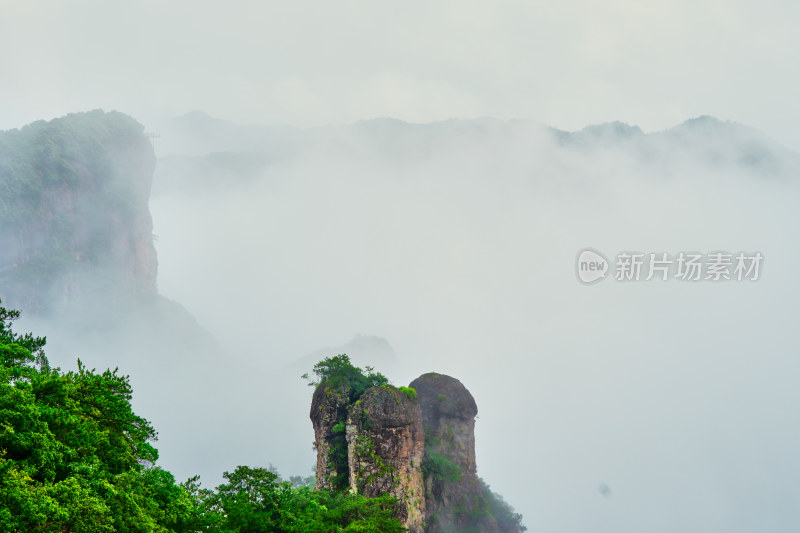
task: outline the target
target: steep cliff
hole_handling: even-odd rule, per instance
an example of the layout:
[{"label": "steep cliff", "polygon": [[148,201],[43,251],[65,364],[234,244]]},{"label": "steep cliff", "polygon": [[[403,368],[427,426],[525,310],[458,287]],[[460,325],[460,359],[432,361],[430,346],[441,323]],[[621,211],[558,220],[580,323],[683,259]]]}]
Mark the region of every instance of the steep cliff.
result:
[{"label": "steep cliff", "polygon": [[420,467],[424,451],[424,436],[422,430],[422,418],[418,402],[407,397],[404,393],[389,385],[374,386],[357,393],[347,380],[328,379],[316,387],[312,400],[310,416],[314,430],[317,459],[315,489],[320,490],[349,491],[372,497],[387,494],[398,499],[394,514],[411,532],[422,533],[425,515],[423,478]]},{"label": "steep cliff", "polygon": [[35,313],[44,313],[100,297],[104,306],[120,304],[138,296],[156,294],[157,263],[152,234],[152,223],[148,203],[155,164],[155,154],[143,131],[143,126],[128,116],[115,112],[105,113],[99,110],[31,124],[19,130],[0,132],[0,257],[0,296],[7,305]]},{"label": "steep cliff", "polygon": [[350,403],[350,388],[348,384],[341,382],[336,384],[328,382],[320,384],[315,390],[312,400],[310,415],[315,435],[315,448],[317,453],[315,489],[336,490],[348,484],[349,480],[349,474],[347,448],[345,437],[345,421],[347,417]]},{"label": "steep cliff", "polygon": [[481,520],[481,528],[476,529],[471,512],[475,502],[480,500],[480,486],[477,478],[474,443],[474,418],[477,414],[477,407],[473,397],[461,382],[449,376],[429,372],[411,382],[410,386],[417,391],[422,413],[425,435],[425,453],[423,468],[426,490],[428,532],[465,531],[470,528],[476,531],[498,532],[497,525],[491,520]]},{"label": "steep cliff", "polygon": [[435,373],[427,373],[414,380],[410,385],[417,393],[421,410],[425,435],[425,450],[422,468],[426,492],[426,532],[431,533],[457,532],[464,533],[471,532],[512,533],[524,530],[519,516],[477,476],[474,429],[477,406],[473,397],[460,381],[449,376]]},{"label": "steep cliff", "polygon": [[393,388],[384,376],[367,367],[367,373],[352,365],[346,354],[324,359],[313,368],[320,380],[310,382],[316,386],[312,401],[310,416],[314,430],[317,455],[316,488],[357,493],[370,497],[388,495],[396,499],[394,514],[413,533],[475,532],[517,533],[525,530],[520,516],[477,476],[474,427],[477,405],[469,391],[456,378],[434,373],[425,374],[412,382],[410,387]]},{"label": "steep cliff", "polygon": [[398,500],[395,514],[412,533],[422,533],[425,516],[425,497],[421,466],[424,452],[424,438],[419,403],[394,387],[386,385],[369,389],[349,409],[346,428],[346,439],[348,447],[348,463],[350,474],[350,487],[356,492],[372,498],[386,493]]},{"label": "steep cliff", "polygon": [[428,455],[435,454],[446,457],[454,463],[462,474],[472,475],[476,474],[475,443],[474,431],[477,406],[472,395],[459,380],[445,375],[434,373],[426,373],[413,381],[409,386],[416,390],[421,406]]}]

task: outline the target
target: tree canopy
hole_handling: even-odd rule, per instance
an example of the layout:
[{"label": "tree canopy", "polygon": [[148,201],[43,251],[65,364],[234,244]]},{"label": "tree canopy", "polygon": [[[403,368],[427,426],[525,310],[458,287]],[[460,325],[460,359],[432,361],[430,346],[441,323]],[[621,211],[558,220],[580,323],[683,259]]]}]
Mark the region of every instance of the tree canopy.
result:
[{"label": "tree canopy", "polygon": [[369,388],[388,384],[389,380],[382,374],[375,371],[373,367],[367,365],[363,370],[353,365],[346,353],[326,358],[314,365],[313,371],[317,379],[310,378],[308,374],[301,376],[309,381],[308,385],[315,387],[323,383],[331,387],[338,388],[344,386],[349,390],[349,402],[354,402]]},{"label": "tree canopy", "polygon": [[286,482],[270,469],[241,466],[224,475],[225,482],[214,490],[202,489],[197,476],[179,485],[171,474],[156,465],[155,430],[147,420],[135,414],[130,404],[132,392],[129,378],[109,369],[99,373],[78,361],[77,370],[66,372],[50,367],[44,352],[45,338],[16,334],[11,328],[20,313],[0,307],[0,531],[53,533],[172,532],[197,532],[214,533],[403,531],[399,521],[391,516],[394,500],[388,497],[368,499],[363,496],[314,491],[298,482]]}]

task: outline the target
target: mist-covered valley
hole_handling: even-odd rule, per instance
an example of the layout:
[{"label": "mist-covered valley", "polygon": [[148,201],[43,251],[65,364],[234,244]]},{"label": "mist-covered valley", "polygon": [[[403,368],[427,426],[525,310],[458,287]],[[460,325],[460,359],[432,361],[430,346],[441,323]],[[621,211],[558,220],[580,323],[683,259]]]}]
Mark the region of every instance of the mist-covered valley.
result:
[{"label": "mist-covered valley", "polygon": [[[647,132],[616,122],[567,133],[532,121],[460,120],[421,124],[384,119],[311,129],[237,125],[194,112],[156,126],[154,174],[149,202],[158,274],[154,289],[131,305],[95,286],[48,314],[24,311],[20,329],[47,335],[50,362],[71,369],[78,357],[92,368],[116,367],[132,379],[136,412],[152,421],[159,433],[160,464],[181,480],[197,474],[211,487],[238,464],[273,465],[283,474],[310,475],[314,459],[309,409],[312,391],[299,376],[324,357],[347,352],[358,365],[373,365],[399,387],[430,370],[459,378],[479,406],[475,440],[479,475],[520,512],[531,531],[718,531],[783,530],[797,519],[794,452],[800,437],[789,410],[799,399],[794,383],[798,368],[791,302],[799,287],[792,273],[800,258],[790,245],[796,224],[798,156],[750,127],[709,117],[691,119],[665,131]],[[576,276],[577,253],[588,246],[612,259],[619,253],[760,252],[765,258],[758,281],[616,281],[612,271],[603,282],[585,287]]]},{"label": "mist-covered valley", "polygon": [[794,335],[800,258],[795,245],[800,154],[798,3],[631,2],[317,2],[61,2],[0,2],[0,480],[0,532],[167,533],[301,532],[550,533],[794,532],[800,520],[797,407],[798,343]]},{"label": "mist-covered valley", "polygon": [[[752,530],[795,521],[794,450],[799,436],[785,408],[797,402],[791,296],[798,289],[792,271],[799,258],[787,245],[796,226],[798,157],[748,127],[703,116],[662,132],[646,133],[623,124],[608,124],[569,134],[526,121],[454,121],[422,125],[385,120],[286,133],[260,146],[254,137],[243,152],[264,154],[261,175],[230,171],[191,187],[191,176],[158,170],[153,208],[160,261],[160,291],[182,303],[227,347],[267,375],[277,375],[296,358],[323,347],[342,345],[356,335],[376,335],[388,340],[397,359],[379,365],[400,385],[431,369],[460,378],[474,395],[479,407],[476,441],[480,473],[522,513],[531,529],[547,531],[601,531]],[[756,282],[607,281],[587,288],[576,281],[575,258],[588,245],[614,257],[618,252],[759,251],[764,255],[763,277]],[[304,448],[309,439],[300,424],[296,432],[259,448],[264,456],[289,457],[288,450]],[[281,409],[302,421],[307,402],[298,401]],[[280,470],[303,469],[300,454]],[[299,388],[290,378],[268,388]],[[165,135],[158,149],[164,158],[171,147]],[[236,153],[235,146],[220,146],[219,152]]]}]

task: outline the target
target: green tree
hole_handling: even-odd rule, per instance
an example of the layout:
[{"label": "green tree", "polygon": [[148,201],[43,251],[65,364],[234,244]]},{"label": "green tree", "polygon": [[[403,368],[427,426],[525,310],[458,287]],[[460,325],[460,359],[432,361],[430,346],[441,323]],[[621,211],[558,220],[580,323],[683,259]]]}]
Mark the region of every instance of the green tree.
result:
[{"label": "green tree", "polygon": [[331,487],[338,491],[346,490],[349,485],[349,471],[345,430],[345,419],[347,415],[347,408],[358,400],[368,388],[389,384],[388,379],[383,375],[375,371],[373,367],[367,366],[363,369],[353,365],[346,353],[326,358],[314,365],[313,370],[316,379],[310,378],[307,373],[302,376],[310,386],[319,387],[324,387],[325,392],[339,395],[346,400],[336,414],[337,418],[332,428],[332,434],[327,438],[329,447],[328,458],[330,463],[337,474],[330,479]]},{"label": "green tree", "polygon": [[[197,476],[178,486],[170,473],[154,465],[159,455],[152,445],[157,433],[147,420],[135,414],[130,404],[132,392],[128,377],[109,370],[100,373],[86,368],[79,360],[76,371],[65,372],[50,367],[44,354],[45,338],[16,334],[11,327],[20,313],[0,307],[0,532],[73,533],[136,533],[381,532],[393,533],[404,530],[392,513],[395,500],[387,496],[370,499],[359,495],[316,492],[307,486],[296,486],[307,480],[282,481],[273,468],[238,467],[233,473],[224,473],[225,482],[214,491],[201,488]],[[366,379],[383,380],[370,372]]]},{"label": "green tree", "polygon": [[176,485],[172,475],[154,465],[158,455],[151,443],[157,435],[149,422],[133,412],[130,403],[132,393],[128,377],[108,370],[101,373],[87,369],[79,360],[77,371],[64,372],[50,367],[44,354],[45,338],[13,333],[12,324],[20,313],[0,307],[0,474],[0,531],[80,532],[133,532],[192,531],[184,526],[191,522],[194,503],[184,488]]},{"label": "green tree", "polygon": [[194,487],[201,508],[205,509],[208,527],[207,531],[217,533],[280,533],[285,532],[302,533],[367,532],[393,533],[406,530],[392,514],[396,500],[387,496],[368,498],[361,495],[314,491],[307,487],[294,488],[290,483],[281,480],[277,474],[267,469],[240,466],[233,472],[223,474],[226,481],[213,492]]},{"label": "green tree", "polygon": [[372,387],[388,384],[389,380],[382,374],[375,371],[373,367],[367,365],[363,370],[353,365],[346,353],[326,358],[314,365],[313,369],[316,379],[310,378],[308,374],[301,376],[308,381],[309,386],[318,386],[323,383],[327,386],[334,388],[346,387],[349,392],[349,399],[351,403],[356,401],[366,390]]}]

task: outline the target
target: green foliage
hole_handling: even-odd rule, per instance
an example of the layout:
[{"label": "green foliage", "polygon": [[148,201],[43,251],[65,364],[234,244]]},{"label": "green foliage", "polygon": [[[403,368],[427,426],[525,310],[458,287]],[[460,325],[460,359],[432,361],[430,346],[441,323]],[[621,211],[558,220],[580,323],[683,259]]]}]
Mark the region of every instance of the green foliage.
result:
[{"label": "green foliage", "polygon": [[372,423],[369,417],[369,411],[365,409],[361,409],[360,412],[361,424],[364,430],[368,430],[372,428]]},{"label": "green foliage", "polygon": [[496,523],[499,531],[510,533],[521,533],[528,530],[522,523],[522,515],[518,513],[498,494],[492,491],[482,478],[477,478],[478,491],[470,500],[464,499],[454,509],[460,533],[480,533],[487,530],[487,524]]},{"label": "green foliage", "polygon": [[349,403],[354,403],[367,390],[372,387],[388,384],[388,379],[383,375],[374,371],[374,367],[366,366],[363,370],[351,364],[349,357],[345,353],[326,358],[314,365],[313,369],[316,379],[309,378],[308,373],[301,376],[309,381],[309,386],[318,386],[323,383],[332,389],[347,389],[349,397]]},{"label": "green foliage", "polygon": [[0,183],[5,193],[3,197],[6,201],[0,203],[0,221],[13,224],[23,223],[30,218],[36,202],[40,202],[44,193],[53,185],[71,187],[77,185],[88,177],[94,180],[106,180],[101,183],[83,183],[83,185],[98,185],[100,189],[111,193],[109,198],[122,207],[126,204],[132,189],[115,175],[114,164],[109,145],[143,141],[143,127],[130,117],[118,112],[103,113],[100,109],[85,113],[77,113],[47,122],[38,121],[20,129],[0,132]]},{"label": "green foliage", "polygon": [[424,441],[426,453],[428,452],[429,448],[438,447],[441,443],[441,439],[432,434],[432,430],[427,426],[423,426],[425,433]]},{"label": "green foliage", "polygon": [[451,460],[440,453],[427,449],[422,462],[422,470],[424,475],[438,481],[456,482],[461,479],[462,474],[460,468]]},{"label": "green foliage", "polygon": [[35,531],[48,532],[179,531],[192,512],[192,502],[168,472],[154,466],[158,454],[151,444],[156,434],[149,422],[133,413],[130,405],[131,389],[128,378],[113,371],[98,373],[78,363],[78,370],[65,373],[49,367],[43,352],[45,339],[13,333],[11,326],[20,313],[0,307],[0,531]]},{"label": "green foliage", "polygon": [[47,340],[42,337],[35,337],[29,333],[22,335],[17,334],[12,331],[12,323],[19,318],[21,312],[14,310],[8,310],[0,306],[0,368],[10,373],[10,378],[14,380],[28,376],[35,372],[32,364],[36,363],[44,369],[49,369],[49,365],[44,355],[43,348]]},{"label": "green foliage", "polygon": [[400,532],[404,530],[398,519],[391,517],[396,499],[385,496],[370,499],[360,495],[336,493],[325,491],[313,491],[307,487],[293,487],[291,483],[282,481],[277,474],[266,469],[240,466],[232,473],[224,473],[225,482],[214,491],[204,491],[196,485],[190,489],[203,512],[205,530],[216,533],[307,532],[311,533],[346,532]]},{"label": "green foliage", "polygon": [[396,500],[386,496],[371,499],[356,495],[311,490],[312,478],[293,477],[289,482],[282,481],[273,469],[242,467],[224,475],[225,481],[214,491],[201,488],[197,476],[179,485],[170,473],[154,465],[158,454],[151,444],[156,434],[149,422],[132,412],[130,379],[115,372],[88,370],[79,360],[77,371],[65,372],[49,366],[43,351],[46,339],[13,333],[12,324],[20,313],[0,307],[0,532],[162,533],[359,532],[399,532],[405,530],[392,514]]},{"label": "green foliage", "polygon": [[341,419],[331,429],[333,435],[328,440],[329,448],[328,459],[335,473],[330,480],[331,485],[334,489],[339,491],[344,490],[349,486],[349,475],[345,421]]},{"label": "green foliage", "polygon": [[313,370],[316,379],[310,378],[306,373],[302,377],[308,381],[310,386],[324,386],[327,394],[347,394],[347,399],[336,414],[337,418],[332,428],[332,436],[328,437],[328,443],[329,447],[328,458],[330,464],[335,473],[330,480],[331,487],[336,491],[345,491],[349,486],[349,468],[347,454],[347,443],[344,432],[347,413],[350,406],[358,401],[361,396],[371,387],[388,385],[388,379],[368,365],[363,369],[353,365],[346,353],[326,358],[314,365]]},{"label": "green foliage", "polygon": [[522,515],[516,512],[511,505],[504,500],[501,495],[492,491],[488,484],[485,483],[483,479],[479,478],[479,482],[481,487],[481,493],[486,503],[486,512],[497,521],[500,531],[513,532],[524,532],[528,528],[522,524]]},{"label": "green foliage", "polygon": [[343,431],[338,433],[334,433],[328,440],[329,448],[328,456],[330,465],[335,473],[329,481],[332,488],[336,491],[345,491],[349,486],[349,473],[348,456],[346,436]]},{"label": "green foliage", "polygon": [[402,392],[411,400],[415,400],[417,397],[417,393],[415,389],[411,387],[410,387],[401,386],[397,389]]},{"label": "green foliage", "polygon": [[59,280],[91,268],[95,283],[114,275],[112,268],[99,277],[98,272],[114,254],[119,226],[135,227],[137,214],[147,208],[149,190],[136,175],[151,149],[143,135],[143,126],[122,113],[97,111],[73,114],[47,122],[39,121],[19,129],[0,132],[0,272],[0,286],[5,297],[32,307],[46,309],[56,304],[57,297],[47,298]]}]

